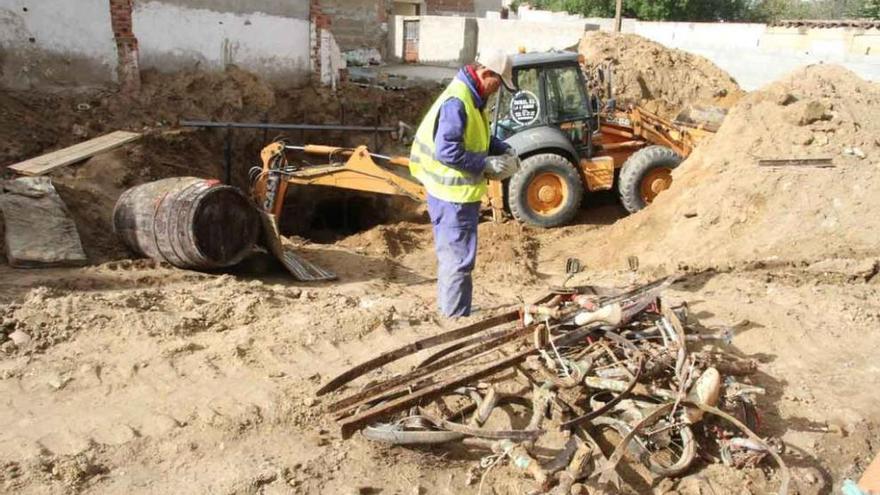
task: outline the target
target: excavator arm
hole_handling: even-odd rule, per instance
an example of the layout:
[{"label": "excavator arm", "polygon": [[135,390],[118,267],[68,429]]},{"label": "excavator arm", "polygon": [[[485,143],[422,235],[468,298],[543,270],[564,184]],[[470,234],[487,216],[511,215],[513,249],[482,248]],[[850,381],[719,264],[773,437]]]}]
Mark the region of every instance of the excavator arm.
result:
[{"label": "excavator arm", "polygon": [[[294,276],[300,280],[324,280],[335,278],[333,274],[310,263],[298,256],[285,243],[278,230],[278,222],[284,207],[284,201],[289,185],[300,185],[323,186],[362,192],[408,197],[416,201],[424,201],[428,198],[425,189],[409,172],[409,160],[405,157],[380,155],[369,151],[366,146],[348,148],[320,145],[290,146],[280,140],[265,146],[261,152],[262,167],[252,170],[251,195],[261,211],[267,238],[265,243]],[[503,219],[503,188],[499,181],[490,181],[488,199],[495,221]],[[302,165],[290,162],[287,157],[288,151],[298,151],[308,155],[326,157],[326,163],[319,165]]]}]

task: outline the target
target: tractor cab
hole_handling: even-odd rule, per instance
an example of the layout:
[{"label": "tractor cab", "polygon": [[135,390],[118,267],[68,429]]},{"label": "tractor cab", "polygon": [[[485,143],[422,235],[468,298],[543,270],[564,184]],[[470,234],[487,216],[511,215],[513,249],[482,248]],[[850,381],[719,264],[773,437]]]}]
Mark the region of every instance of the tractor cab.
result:
[{"label": "tractor cab", "polygon": [[[505,186],[505,202],[518,220],[537,226],[550,227],[568,222],[579,208],[584,188],[584,175],[581,163],[591,163],[594,148],[593,137],[599,126],[596,106],[590,98],[578,54],[571,52],[517,54],[513,56],[513,78],[517,88],[512,92],[504,88],[497,94],[492,110],[492,134],[511,145],[523,161],[523,167]],[[613,163],[603,163],[608,175],[613,175]]]},{"label": "tractor cab", "polygon": [[517,87],[514,92],[502,89],[497,96],[493,112],[493,135],[509,142],[521,153],[531,151],[529,146],[523,146],[526,141],[533,141],[538,134],[559,146],[573,159],[592,156],[592,133],[598,129],[597,110],[591,100],[577,54],[572,52],[550,52],[513,55],[513,77]]},{"label": "tractor cab", "polygon": [[671,171],[681,161],[682,157],[666,145],[671,142],[660,129],[667,130],[673,127],[668,123],[651,126],[653,134],[643,133],[649,126],[624,126],[600,121],[598,99],[590,95],[579,55],[573,52],[521,53],[512,57],[515,91],[502,89],[496,96],[490,109],[492,120],[492,135],[511,145],[522,161],[521,169],[503,185],[504,203],[514,217],[521,222],[541,227],[553,227],[570,222],[579,209],[584,193],[611,189],[616,185],[623,205],[630,213],[642,208],[671,183]]}]

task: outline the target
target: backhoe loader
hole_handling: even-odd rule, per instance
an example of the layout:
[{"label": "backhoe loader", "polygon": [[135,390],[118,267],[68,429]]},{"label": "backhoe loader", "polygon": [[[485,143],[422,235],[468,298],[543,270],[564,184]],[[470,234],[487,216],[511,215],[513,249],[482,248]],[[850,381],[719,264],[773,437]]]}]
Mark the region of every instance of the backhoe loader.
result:
[{"label": "backhoe loader", "polygon": [[[520,54],[513,57],[513,76],[519,88],[514,92],[502,90],[492,104],[492,133],[512,146],[522,160],[522,167],[513,177],[503,182],[490,181],[487,201],[495,220],[501,220],[508,211],[515,219],[534,226],[552,227],[568,223],[578,210],[585,192],[608,190],[616,185],[623,205],[630,213],[642,209],[671,184],[671,172],[712,129],[691,123],[673,123],[638,107],[620,109],[600,104],[597,98],[591,97],[580,57],[573,52]],[[261,152],[262,166],[254,169],[252,176],[252,195],[263,214],[267,245],[294,275],[301,280],[333,279],[333,274],[301,259],[283,245],[277,227],[289,184],[323,186],[357,191],[408,197],[416,201],[425,201],[426,194],[420,183],[409,174],[407,158],[375,154],[362,145],[352,149],[318,145],[292,146],[280,141],[269,144]],[[289,154],[294,152],[313,157],[324,156],[325,164],[311,165],[305,160],[290,160]]]}]

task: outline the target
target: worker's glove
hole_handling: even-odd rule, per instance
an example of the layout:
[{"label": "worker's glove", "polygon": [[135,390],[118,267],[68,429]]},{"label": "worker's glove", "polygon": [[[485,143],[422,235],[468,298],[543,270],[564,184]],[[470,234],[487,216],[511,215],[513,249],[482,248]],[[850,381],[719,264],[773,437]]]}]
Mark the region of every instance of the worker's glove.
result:
[{"label": "worker's glove", "polygon": [[498,156],[489,156],[485,158],[485,166],[484,173],[485,177],[491,180],[504,180],[512,176],[519,170],[520,164],[519,159],[512,150]]},{"label": "worker's glove", "polygon": [[514,175],[521,167],[521,162],[515,150],[511,147],[501,156],[505,156],[512,164],[514,171],[511,175]]}]

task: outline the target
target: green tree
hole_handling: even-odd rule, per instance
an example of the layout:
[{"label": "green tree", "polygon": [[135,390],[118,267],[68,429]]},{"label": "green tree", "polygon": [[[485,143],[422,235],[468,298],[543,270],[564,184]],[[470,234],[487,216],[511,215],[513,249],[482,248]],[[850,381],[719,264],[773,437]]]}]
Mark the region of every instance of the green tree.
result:
[{"label": "green tree", "polygon": [[[731,20],[742,18],[747,8],[747,0],[623,0],[623,16],[637,18],[643,20],[671,20],[694,21]],[[587,17],[610,17],[614,15],[615,7],[615,0],[534,0],[524,3],[528,3],[535,8],[560,11],[583,15]]]},{"label": "green tree", "polygon": [[865,0],[861,6],[858,12],[858,17],[866,18],[871,19],[880,20],[880,0]]},{"label": "green tree", "polygon": [[[769,22],[785,19],[835,19],[861,17],[876,19],[880,18],[880,0],[674,0],[623,0],[623,16],[642,20],[663,21],[740,21]],[[536,8],[580,14],[587,17],[610,17],[614,16],[615,0],[520,0],[513,4],[527,3]]]},{"label": "green tree", "polygon": [[769,22],[786,19],[828,19],[867,18],[876,19],[880,18],[880,0],[816,0],[808,2],[800,0],[758,0],[750,10],[750,20]]}]

